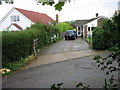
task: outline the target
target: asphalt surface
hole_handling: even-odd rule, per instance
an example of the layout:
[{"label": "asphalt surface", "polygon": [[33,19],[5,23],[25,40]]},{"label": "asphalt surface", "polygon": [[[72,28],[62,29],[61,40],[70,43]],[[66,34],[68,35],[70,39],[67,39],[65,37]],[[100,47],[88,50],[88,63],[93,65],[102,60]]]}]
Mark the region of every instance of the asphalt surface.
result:
[{"label": "asphalt surface", "polygon": [[[89,56],[87,57],[80,58],[73,60],[72,60],[61,62],[55,63],[44,65],[39,66],[35,67],[20,71],[15,74],[11,75],[10,76],[3,79],[3,88],[49,88],[50,86],[51,85],[55,83],[55,84],[60,83],[64,83],[63,88],[74,88],[75,86],[78,82],[82,82],[85,85],[90,85],[91,88],[102,88],[103,83],[105,78],[109,78],[104,74],[106,73],[102,71],[96,66],[96,62],[92,60],[93,56]],[[117,76],[117,72],[115,72],[116,78]]]},{"label": "asphalt surface", "polygon": [[[63,83],[65,84],[61,87],[64,88],[74,88],[77,83],[80,82],[81,82],[86,85],[90,85],[91,88],[102,88],[103,83],[105,78],[107,78],[109,77],[105,75],[105,72],[100,70],[97,66],[96,62],[92,60],[94,55],[96,54],[92,55],[91,55],[78,58],[72,59],[65,61],[58,62],[41,65],[39,65],[34,67],[30,67],[24,70],[18,72],[7,77],[5,77],[3,78],[2,87],[5,88],[49,88],[51,84]],[[79,38],[80,39],[67,41],[64,40],[54,44],[44,49],[38,54],[41,55],[52,55],[56,54],[73,52],[90,50],[89,46],[88,45],[83,39]],[[99,54],[104,56],[108,55],[108,53],[99,53]],[[116,71],[114,74],[116,78],[118,77],[118,73]]]},{"label": "asphalt surface", "polygon": [[76,40],[64,40],[64,39],[61,41],[51,45],[45,48],[44,48],[41,50],[40,51],[37,56],[37,59],[30,64],[27,68],[38,66],[45,64],[53,63],[58,62],[59,62],[63,61],[77,58],[91,55],[98,53],[102,53],[101,51],[97,51],[90,49],[90,48],[87,42],[82,38],[78,37],[78,39]]},{"label": "asphalt surface", "polygon": [[83,38],[79,37],[77,38],[79,39],[73,40],[63,40],[54,44],[49,46],[50,47],[47,47],[42,50],[41,51],[39,54],[40,55],[56,54],[59,53],[72,52],[79,51],[90,50],[90,48],[88,44]]}]

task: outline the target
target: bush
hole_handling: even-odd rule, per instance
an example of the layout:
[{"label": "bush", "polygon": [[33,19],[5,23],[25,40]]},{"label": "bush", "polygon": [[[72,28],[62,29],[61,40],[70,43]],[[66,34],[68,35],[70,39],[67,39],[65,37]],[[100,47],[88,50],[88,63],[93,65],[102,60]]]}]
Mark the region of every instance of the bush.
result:
[{"label": "bush", "polygon": [[103,40],[103,30],[95,29],[93,32],[92,41],[93,49],[104,49],[105,48]]},{"label": "bush", "polygon": [[115,16],[111,19],[113,20],[107,19],[102,23],[102,28],[97,28],[94,30],[93,31],[93,35],[92,40],[93,38],[92,42],[93,40],[92,45],[93,43],[93,49],[101,50],[106,49],[108,49],[115,46],[120,47],[120,37],[119,39],[120,35],[119,24],[120,24],[119,20],[118,20],[120,16],[120,14],[117,16]]},{"label": "bush", "polygon": [[[2,63],[4,68],[5,66],[8,62],[12,62],[20,60],[32,54],[34,54],[34,46],[35,48],[36,53],[38,50],[39,49],[43,47],[52,43],[54,43],[61,37],[57,36],[59,35],[59,31],[56,27],[52,26],[45,25],[38,23],[39,24],[35,24],[31,26],[32,27],[23,31],[3,31],[2,34]],[[35,42],[36,39],[36,45],[34,44]],[[55,36],[57,37],[54,37]]]},{"label": "bush", "polygon": [[30,55],[30,47],[31,35],[25,31],[18,32],[14,31],[16,32],[2,32],[2,56],[3,64],[4,66],[4,61],[6,62],[18,60],[24,58],[29,55]]}]

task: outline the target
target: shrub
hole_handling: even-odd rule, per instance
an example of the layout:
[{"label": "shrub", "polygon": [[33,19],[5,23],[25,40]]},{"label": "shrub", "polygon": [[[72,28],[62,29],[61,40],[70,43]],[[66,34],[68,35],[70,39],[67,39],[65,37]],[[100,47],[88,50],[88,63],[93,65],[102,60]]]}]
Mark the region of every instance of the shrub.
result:
[{"label": "shrub", "polygon": [[104,30],[96,28],[93,32],[92,41],[93,49],[96,49],[101,50],[106,48],[106,46],[104,40],[104,35],[103,37],[104,33]]},{"label": "shrub", "polygon": [[[37,53],[38,49],[39,49],[43,47],[52,43],[55,43],[59,38],[58,33],[59,35],[59,31],[56,27],[52,26],[45,25],[38,23],[33,25],[32,24],[31,28],[25,29],[27,30],[19,31],[3,31],[2,34],[2,63],[4,68],[5,66],[8,62],[12,62],[20,60],[32,54],[34,54],[34,46]],[[35,41],[36,39],[36,46],[33,45],[35,45]],[[58,37],[52,37],[55,36],[56,36]]]},{"label": "shrub", "polygon": [[16,31],[14,32],[2,32],[2,57],[3,63],[4,65],[4,61],[9,61],[7,62],[11,61],[9,62],[21,59],[29,55],[30,53],[30,47],[31,35],[25,31],[18,32]]},{"label": "shrub", "polygon": [[118,16],[114,16],[110,21],[110,19],[106,19],[102,24],[102,28],[96,28],[93,32],[93,38],[92,36],[93,41],[92,39],[93,43],[92,41],[93,47],[95,49],[101,50],[104,49],[108,49],[115,46],[120,47],[120,41],[119,34],[120,36],[119,23],[120,23],[118,19],[119,19],[120,15],[120,13]]}]

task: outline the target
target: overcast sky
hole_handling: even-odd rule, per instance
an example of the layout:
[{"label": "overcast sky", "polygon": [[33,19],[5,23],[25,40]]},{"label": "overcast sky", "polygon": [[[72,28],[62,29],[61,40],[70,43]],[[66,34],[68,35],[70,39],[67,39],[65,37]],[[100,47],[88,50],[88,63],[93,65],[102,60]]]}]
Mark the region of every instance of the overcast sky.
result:
[{"label": "overcast sky", "polygon": [[2,6],[1,4],[0,7],[0,20],[7,14],[9,10],[10,10],[14,7],[23,9],[30,10],[42,13],[46,13],[48,15],[52,18],[55,19],[55,15],[58,14],[59,16],[59,21],[64,22],[62,21],[67,21],[83,19],[89,19],[95,17],[95,14],[98,13],[99,13],[100,17],[101,15],[103,16],[110,17],[115,11],[116,10],[118,9],[118,1],[120,1],[120,0],[74,0],[76,1],[72,0],[71,1],[71,3],[66,3],[63,7],[62,11],[59,11],[61,12],[55,10],[54,7],[55,6],[47,6],[49,5],[42,6],[41,4],[37,5],[35,1],[36,0],[14,0],[14,4],[10,5],[11,4],[7,4],[3,2]]}]

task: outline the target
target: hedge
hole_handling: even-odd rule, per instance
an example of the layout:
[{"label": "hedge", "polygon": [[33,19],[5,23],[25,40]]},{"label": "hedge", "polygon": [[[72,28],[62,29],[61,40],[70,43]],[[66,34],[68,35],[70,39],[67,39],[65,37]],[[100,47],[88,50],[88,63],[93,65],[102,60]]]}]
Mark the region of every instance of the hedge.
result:
[{"label": "hedge", "polygon": [[[59,35],[59,30],[53,26],[45,25],[38,23],[39,24],[35,24],[31,26],[32,27],[22,31],[3,31],[2,34],[2,60],[3,68],[6,64],[6,63],[10,62],[14,62],[15,61],[20,60],[32,54],[33,54],[34,50],[33,52],[34,44],[33,45],[35,39],[36,41],[37,39],[36,51],[41,48],[45,46],[55,42],[60,38]],[[57,37],[52,37],[55,36]]]},{"label": "hedge", "polygon": [[93,49],[101,50],[108,49],[110,46],[110,41],[109,34],[105,31],[102,29],[100,29],[96,28],[93,32],[92,41],[92,45]]},{"label": "hedge", "polygon": [[92,45],[93,49],[99,50],[103,50],[108,49],[114,46],[120,46],[116,44],[118,44],[120,40],[119,37],[120,33],[118,32],[113,31],[115,32],[110,32],[107,30],[105,30],[97,28],[93,31],[92,41]]}]

